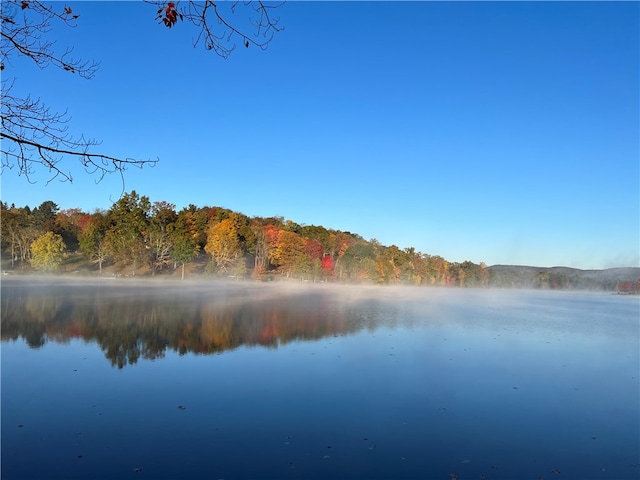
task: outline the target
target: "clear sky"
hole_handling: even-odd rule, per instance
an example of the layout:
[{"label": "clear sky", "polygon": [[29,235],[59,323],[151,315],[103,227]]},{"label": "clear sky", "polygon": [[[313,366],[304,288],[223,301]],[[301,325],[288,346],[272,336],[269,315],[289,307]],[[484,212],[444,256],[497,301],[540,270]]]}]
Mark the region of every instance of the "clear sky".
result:
[{"label": "clear sky", "polygon": [[[155,22],[155,7],[141,2],[88,2],[68,3],[79,16],[77,29],[53,29],[58,47],[73,46],[75,56],[102,62],[95,79],[84,80],[51,68],[41,71],[25,61],[13,61],[17,92],[31,92],[56,109],[70,111],[70,132],[102,140],[101,151],[117,156],[161,159],[154,168],[128,170],[124,189],[177,205],[221,206],[252,216],[282,216],[295,222],[359,233],[362,237],[458,261],[591,268],[640,265],[639,2],[297,2],[293,1],[277,9],[284,31],[277,34],[266,51],[241,46],[226,60],[191,44],[198,31],[186,22],[169,30]],[[98,184],[76,163],[67,163],[75,183],[46,183],[47,175],[38,175],[34,186],[11,170],[2,172],[2,200],[22,207],[53,199],[61,208],[106,209],[121,195],[120,178],[110,177]]]}]

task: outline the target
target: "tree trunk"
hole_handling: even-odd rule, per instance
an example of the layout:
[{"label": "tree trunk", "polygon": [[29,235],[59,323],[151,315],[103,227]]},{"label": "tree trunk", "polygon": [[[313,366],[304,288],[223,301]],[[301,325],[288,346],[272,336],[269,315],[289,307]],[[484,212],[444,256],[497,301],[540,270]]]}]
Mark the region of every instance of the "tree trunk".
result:
[{"label": "tree trunk", "polygon": [[182,266],[182,270],[181,279],[184,280],[184,278],[185,264],[183,261]]}]

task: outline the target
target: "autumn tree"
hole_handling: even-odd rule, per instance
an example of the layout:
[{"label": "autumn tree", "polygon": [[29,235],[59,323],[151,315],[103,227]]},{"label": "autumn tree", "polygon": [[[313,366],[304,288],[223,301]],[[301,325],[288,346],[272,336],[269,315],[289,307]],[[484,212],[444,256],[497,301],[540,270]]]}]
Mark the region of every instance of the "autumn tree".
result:
[{"label": "autumn tree", "polygon": [[106,216],[101,212],[94,212],[89,218],[83,226],[78,236],[79,244],[81,250],[90,260],[95,261],[98,265],[100,274],[102,272],[103,263],[109,258],[109,253],[106,236],[109,225]]},{"label": "autumn tree", "polygon": [[410,257],[411,283],[415,285],[432,285],[428,260],[429,256],[420,252],[417,252],[411,247],[406,250]]},{"label": "autumn tree", "polygon": [[320,260],[324,255],[324,248],[317,240],[306,238],[305,243],[305,252],[313,262],[315,260]]},{"label": "autumn tree", "polygon": [[252,277],[259,279],[268,270],[278,238],[278,230],[273,224],[264,224],[264,220],[253,218],[252,229],[254,240],[254,269],[252,273]]},{"label": "autumn tree", "polygon": [[315,241],[321,245],[324,253],[330,253],[331,248],[332,244],[331,239],[331,232],[322,226],[308,225],[304,225],[300,227],[300,235],[311,240]]},{"label": "autumn tree", "polygon": [[207,232],[209,224],[209,207],[203,207],[199,208],[192,204],[189,205],[178,212],[178,217],[179,229],[188,233],[199,248],[203,249],[207,242]]},{"label": "autumn tree", "polygon": [[236,226],[241,250],[243,255],[251,257],[255,254],[255,236],[252,227],[252,220],[247,216],[241,213],[234,212],[230,217],[234,222]]},{"label": "autumn tree", "polygon": [[340,262],[340,260],[344,255],[349,247],[355,244],[360,239],[348,232],[334,231],[336,232],[330,232],[329,243],[327,250],[328,254],[334,259],[335,267],[337,270],[339,279],[343,279],[344,267],[344,262]]},{"label": "autumn tree", "polygon": [[36,270],[53,271],[57,270],[63,261],[66,248],[63,240],[61,236],[49,231],[31,243],[31,264]]},{"label": "autumn tree", "polygon": [[324,249],[322,245],[317,240],[313,239],[305,238],[305,252],[309,263],[311,267],[311,273],[314,280],[318,280],[323,276],[322,263],[322,259],[324,255]]},{"label": "autumn tree", "polygon": [[382,284],[396,284],[400,282],[400,269],[398,265],[400,262],[401,253],[397,246],[393,245],[388,247],[384,247],[379,244],[379,242],[375,241],[374,246],[375,247],[374,252],[376,256],[375,260],[376,282]]},{"label": "autumn tree", "polygon": [[377,278],[376,265],[376,254],[373,244],[360,239],[359,241],[348,247],[336,263],[336,270],[338,270],[340,280],[358,280],[356,281],[369,280],[373,281]]},{"label": "autumn tree", "polygon": [[30,247],[32,242],[44,232],[36,226],[36,222],[31,209],[27,206],[21,208],[14,205],[8,206],[3,202],[0,214],[2,246],[10,252],[12,268],[16,261],[27,262],[30,258],[31,252]]},{"label": "autumn tree", "polygon": [[223,273],[228,273],[233,263],[236,262],[241,255],[241,251],[237,227],[233,219],[228,218],[211,226],[208,231],[208,240],[204,250],[211,255],[217,271]]},{"label": "autumn tree", "polygon": [[278,266],[281,271],[288,277],[299,275],[303,275],[311,273],[311,263],[306,253],[306,240],[293,231],[281,230],[279,232],[277,244],[272,251],[272,263]]},{"label": "autumn tree", "polygon": [[54,220],[53,231],[61,235],[69,251],[75,251],[79,246],[79,236],[83,228],[89,220],[90,216],[78,208],[72,208],[59,211]]},{"label": "autumn tree", "polygon": [[438,285],[443,286],[446,284],[449,273],[450,265],[448,261],[439,256],[424,255],[423,258],[425,263],[424,267],[425,283],[431,285]]},{"label": "autumn tree", "polygon": [[333,259],[330,255],[326,255],[321,259],[321,264],[323,280],[326,281],[333,277],[334,273],[335,265]]},{"label": "autumn tree", "polygon": [[[0,69],[3,73],[0,111],[1,167],[14,168],[29,181],[38,170],[48,171],[50,180],[57,178],[67,181],[73,181],[72,173],[62,160],[76,158],[87,173],[97,175],[99,179],[110,173],[123,174],[128,166],[141,167],[158,161],[149,159],[120,158],[95,150],[100,142],[80,135],[73,135],[69,130],[70,117],[67,112],[52,111],[40,98],[37,92],[27,96],[16,92],[18,78],[12,61],[19,57],[28,59],[37,68],[42,70],[52,67],[85,79],[92,79],[98,71],[98,62],[80,60],[72,56],[72,48],[58,48],[50,33],[54,26],[75,27],[81,14],[59,2],[50,4],[35,0],[3,0],[0,5]],[[273,37],[281,28],[273,12],[281,5],[262,2],[224,2],[202,1],[174,2],[145,0],[155,9],[155,20],[163,27],[176,28],[183,22],[195,27],[196,35],[194,45],[202,44],[205,48],[224,58],[229,56],[239,40],[246,48],[252,45],[265,50]],[[154,10],[150,9],[150,21],[153,21]]]},{"label": "autumn tree", "polygon": [[420,285],[422,281],[422,276],[420,271],[421,263],[421,254],[412,247],[408,247],[400,251],[399,256],[400,260],[398,266],[400,270],[400,279],[403,284]]},{"label": "autumn tree", "polygon": [[33,209],[26,206],[22,208],[18,208],[13,205],[9,208],[6,204],[3,204],[1,213],[3,244],[11,251],[12,265],[13,267],[16,260],[26,261],[30,259],[31,252],[30,247],[31,243],[37,238],[46,232],[55,230],[55,221],[59,208],[53,201],[46,201],[37,207]]},{"label": "autumn tree", "polygon": [[450,272],[456,284],[461,287],[479,287],[488,285],[488,273],[486,270],[486,265],[482,264],[478,265],[470,261],[465,261],[461,263],[454,263],[450,265]]}]

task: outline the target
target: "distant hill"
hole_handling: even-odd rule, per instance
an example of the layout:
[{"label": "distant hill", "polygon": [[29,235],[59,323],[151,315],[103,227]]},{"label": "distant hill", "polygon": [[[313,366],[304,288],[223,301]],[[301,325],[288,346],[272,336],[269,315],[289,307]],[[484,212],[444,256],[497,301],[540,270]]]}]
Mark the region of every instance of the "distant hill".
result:
[{"label": "distant hill", "polygon": [[617,291],[620,283],[627,282],[637,283],[640,279],[640,267],[613,268],[600,270],[584,270],[566,267],[541,267],[510,265],[495,265],[489,267],[489,287],[514,288],[572,289]]}]

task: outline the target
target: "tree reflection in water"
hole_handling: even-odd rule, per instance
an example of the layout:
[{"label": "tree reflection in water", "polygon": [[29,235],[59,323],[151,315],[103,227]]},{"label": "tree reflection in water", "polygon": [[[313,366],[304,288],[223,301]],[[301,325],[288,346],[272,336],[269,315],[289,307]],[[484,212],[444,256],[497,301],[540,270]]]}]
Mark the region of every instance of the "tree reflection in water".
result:
[{"label": "tree reflection in water", "polygon": [[2,306],[1,341],[15,340],[22,337],[32,349],[41,347],[48,341],[66,343],[75,338],[97,342],[113,366],[120,368],[137,363],[140,358],[152,360],[162,358],[168,349],[179,353],[214,354],[244,346],[257,346],[274,348],[292,341],[316,340],[322,337],[349,334],[365,328],[374,329],[380,325],[382,311],[386,322],[395,316],[392,306],[369,308],[355,298],[337,294],[339,290],[330,286],[285,286],[245,283],[205,282],[188,286],[181,283],[124,280],[72,281],[53,278],[9,278],[2,281]]}]

